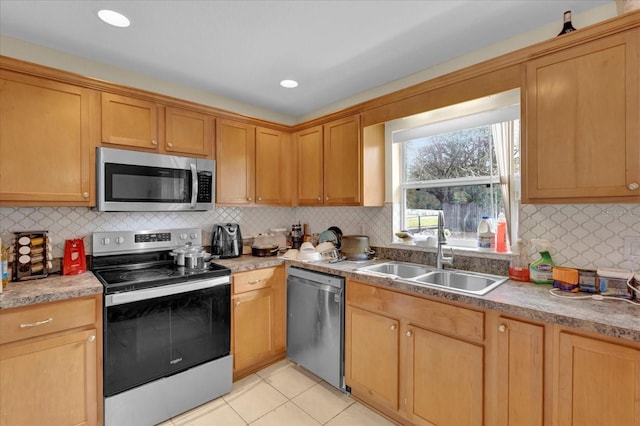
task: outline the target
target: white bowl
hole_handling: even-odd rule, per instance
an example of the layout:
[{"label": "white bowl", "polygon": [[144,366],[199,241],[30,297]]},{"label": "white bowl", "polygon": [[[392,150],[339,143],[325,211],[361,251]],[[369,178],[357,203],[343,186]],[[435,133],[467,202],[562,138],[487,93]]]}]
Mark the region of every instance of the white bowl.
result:
[{"label": "white bowl", "polygon": [[297,260],[302,261],[317,261],[322,260],[322,254],[314,250],[312,251],[301,251],[298,253]]},{"label": "white bowl", "polygon": [[304,242],[300,247],[300,252],[315,252],[316,250],[314,246],[309,242]]}]

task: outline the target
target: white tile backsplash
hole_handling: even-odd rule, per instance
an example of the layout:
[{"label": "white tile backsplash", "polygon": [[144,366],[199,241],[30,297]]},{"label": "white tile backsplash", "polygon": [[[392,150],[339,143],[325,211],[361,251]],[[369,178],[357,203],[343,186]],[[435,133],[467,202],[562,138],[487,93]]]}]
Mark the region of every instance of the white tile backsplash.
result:
[{"label": "white tile backsplash", "polygon": [[[284,227],[288,229],[295,223],[306,223],[310,233],[319,233],[331,226],[337,226],[346,234],[368,234],[372,246],[389,246],[393,232],[391,228],[393,206],[388,204],[384,207],[296,207],[292,208],[252,207],[241,208],[219,207],[214,210],[205,212],[151,212],[145,213],[121,212],[99,212],[84,208],[62,207],[0,208],[0,236],[6,241],[11,239],[13,231],[34,230],[48,230],[53,246],[54,257],[62,257],[65,239],[84,237],[87,253],[91,253],[91,234],[97,231],[198,227],[203,229],[203,239],[208,244],[213,223],[234,222],[240,224],[243,235],[255,235],[273,228]],[[540,205],[523,205],[520,210],[520,236],[527,242],[536,237],[550,240],[552,244],[552,255],[557,264],[581,268],[614,267],[636,269],[640,266],[624,259],[624,236],[640,236],[640,204],[628,204]]]}]

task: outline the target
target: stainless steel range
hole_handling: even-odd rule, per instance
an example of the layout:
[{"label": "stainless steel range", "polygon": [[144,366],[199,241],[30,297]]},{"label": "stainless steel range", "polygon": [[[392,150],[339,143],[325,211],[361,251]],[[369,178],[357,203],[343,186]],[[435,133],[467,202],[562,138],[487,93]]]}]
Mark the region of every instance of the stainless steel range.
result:
[{"label": "stainless steel range", "polygon": [[213,263],[207,263],[204,269],[190,269],[175,265],[169,252],[186,244],[202,245],[201,229],[173,229],[171,230],[99,232],[93,234],[93,261],[92,270],[104,286],[104,340],[103,357],[105,409],[104,425],[139,425],[156,424],[229,392],[232,385],[232,357],[230,353],[230,304],[231,298],[230,269]]}]

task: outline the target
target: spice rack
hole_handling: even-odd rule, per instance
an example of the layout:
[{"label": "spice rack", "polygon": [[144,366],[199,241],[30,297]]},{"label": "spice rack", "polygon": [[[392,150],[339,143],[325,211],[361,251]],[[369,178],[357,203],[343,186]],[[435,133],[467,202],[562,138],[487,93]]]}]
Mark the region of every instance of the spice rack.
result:
[{"label": "spice rack", "polygon": [[24,232],[14,232],[15,237],[12,245],[13,257],[13,272],[12,281],[18,281],[42,278],[46,277],[50,268],[51,252],[47,231],[26,231]]}]

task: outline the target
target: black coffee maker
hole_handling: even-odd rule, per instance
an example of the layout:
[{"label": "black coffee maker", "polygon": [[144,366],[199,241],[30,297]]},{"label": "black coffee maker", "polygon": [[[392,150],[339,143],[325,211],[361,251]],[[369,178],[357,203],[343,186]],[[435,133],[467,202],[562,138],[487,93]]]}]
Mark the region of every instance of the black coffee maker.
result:
[{"label": "black coffee maker", "polygon": [[239,257],[242,253],[242,236],[239,224],[233,223],[220,223],[214,225],[211,247],[211,252],[214,257],[223,259],[226,258],[234,258]]}]

